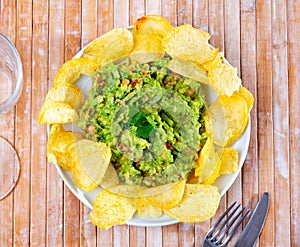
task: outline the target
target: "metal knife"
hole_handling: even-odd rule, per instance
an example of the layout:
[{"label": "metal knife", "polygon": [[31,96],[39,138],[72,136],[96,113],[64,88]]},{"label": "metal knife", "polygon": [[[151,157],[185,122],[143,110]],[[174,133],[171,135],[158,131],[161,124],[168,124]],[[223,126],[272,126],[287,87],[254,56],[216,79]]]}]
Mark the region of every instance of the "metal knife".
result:
[{"label": "metal knife", "polygon": [[255,244],[262,230],[268,212],[270,200],[269,194],[265,191],[264,193],[260,199],[253,212],[246,226],[239,237],[235,245],[235,247],[253,247]]}]

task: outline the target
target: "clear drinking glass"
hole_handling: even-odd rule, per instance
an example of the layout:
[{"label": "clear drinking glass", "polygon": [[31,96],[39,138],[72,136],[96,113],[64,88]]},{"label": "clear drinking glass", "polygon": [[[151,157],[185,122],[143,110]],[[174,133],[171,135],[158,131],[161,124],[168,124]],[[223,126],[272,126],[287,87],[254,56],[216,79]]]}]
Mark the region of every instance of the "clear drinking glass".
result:
[{"label": "clear drinking glass", "polygon": [[[3,115],[3,112],[14,106],[18,100],[21,94],[23,85],[23,73],[21,60],[17,50],[10,40],[0,33],[0,115]],[[7,196],[11,192],[15,186],[18,180],[20,171],[20,164],[18,156],[15,150],[11,144],[4,139],[1,135],[3,135],[3,130],[0,130],[0,196],[0,200]]]}]

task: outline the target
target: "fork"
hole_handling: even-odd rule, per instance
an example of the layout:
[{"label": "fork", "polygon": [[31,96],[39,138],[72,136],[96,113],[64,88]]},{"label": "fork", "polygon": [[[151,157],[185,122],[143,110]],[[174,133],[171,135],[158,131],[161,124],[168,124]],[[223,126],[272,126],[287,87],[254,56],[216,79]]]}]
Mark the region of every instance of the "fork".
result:
[{"label": "fork", "polygon": [[[227,246],[228,243],[238,228],[250,212],[249,208],[243,215],[245,208],[243,208],[238,212],[237,212],[241,204],[235,206],[237,202],[234,202],[218,219],[213,226],[209,231],[206,236],[203,245],[203,247],[223,247]],[[223,221],[223,220],[227,214],[229,214],[227,218]],[[227,223],[227,227],[224,229],[226,225]],[[232,213],[230,211],[233,209]],[[223,241],[224,237],[226,239]],[[235,225],[233,224],[236,223]]]}]

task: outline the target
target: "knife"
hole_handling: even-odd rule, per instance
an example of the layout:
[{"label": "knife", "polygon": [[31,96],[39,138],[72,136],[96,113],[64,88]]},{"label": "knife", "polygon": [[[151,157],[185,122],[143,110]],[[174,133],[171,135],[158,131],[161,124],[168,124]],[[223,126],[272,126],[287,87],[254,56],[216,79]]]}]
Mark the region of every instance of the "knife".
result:
[{"label": "knife", "polygon": [[256,242],[262,230],[268,212],[270,200],[269,194],[265,191],[264,193],[260,199],[253,212],[246,226],[239,237],[235,245],[235,247],[253,247]]}]

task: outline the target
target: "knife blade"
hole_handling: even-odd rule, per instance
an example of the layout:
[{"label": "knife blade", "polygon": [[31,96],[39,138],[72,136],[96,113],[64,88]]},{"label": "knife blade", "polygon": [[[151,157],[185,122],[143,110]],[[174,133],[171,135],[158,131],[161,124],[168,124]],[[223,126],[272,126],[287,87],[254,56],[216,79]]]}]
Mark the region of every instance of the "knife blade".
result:
[{"label": "knife blade", "polygon": [[246,226],[239,237],[235,245],[235,247],[250,247],[254,246],[262,230],[268,211],[270,202],[270,198],[268,192],[264,192],[254,210]]}]

